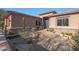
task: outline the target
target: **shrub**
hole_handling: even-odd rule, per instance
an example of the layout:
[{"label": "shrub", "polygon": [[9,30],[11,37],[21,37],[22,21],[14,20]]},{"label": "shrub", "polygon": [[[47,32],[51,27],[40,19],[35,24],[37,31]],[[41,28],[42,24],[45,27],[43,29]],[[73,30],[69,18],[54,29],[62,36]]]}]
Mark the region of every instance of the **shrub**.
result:
[{"label": "shrub", "polygon": [[54,29],[53,28],[49,28],[48,30],[47,28],[47,31],[54,32]]},{"label": "shrub", "polygon": [[37,31],[36,28],[32,28],[31,30],[32,32],[36,32]]},{"label": "shrub", "polygon": [[64,36],[66,34],[63,32],[60,33]]},{"label": "shrub", "polygon": [[69,35],[69,33],[67,32],[65,32],[65,35]]},{"label": "shrub", "polygon": [[40,25],[39,30],[42,30],[44,28],[41,26]]},{"label": "shrub", "polygon": [[27,44],[32,44],[33,42],[31,36],[29,39],[28,37]]},{"label": "shrub", "polygon": [[70,33],[67,35],[71,36],[74,34]]},{"label": "shrub", "polygon": [[71,37],[78,43],[79,43],[79,35],[75,36]]},{"label": "shrub", "polygon": [[66,35],[72,36],[73,34],[69,32],[61,32],[61,34]]}]

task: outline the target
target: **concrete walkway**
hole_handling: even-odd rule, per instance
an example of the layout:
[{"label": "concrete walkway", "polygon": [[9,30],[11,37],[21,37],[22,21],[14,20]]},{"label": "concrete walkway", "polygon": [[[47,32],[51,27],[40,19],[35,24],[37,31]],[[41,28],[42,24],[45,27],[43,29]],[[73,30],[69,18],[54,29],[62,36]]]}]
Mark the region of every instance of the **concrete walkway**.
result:
[{"label": "concrete walkway", "polygon": [[11,51],[10,47],[5,37],[4,33],[0,28],[0,51]]}]

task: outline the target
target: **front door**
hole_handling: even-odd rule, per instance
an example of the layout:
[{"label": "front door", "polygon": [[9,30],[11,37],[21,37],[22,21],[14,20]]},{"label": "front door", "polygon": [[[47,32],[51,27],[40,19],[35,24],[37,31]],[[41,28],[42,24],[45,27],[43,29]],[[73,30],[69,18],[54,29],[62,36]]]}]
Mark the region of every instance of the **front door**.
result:
[{"label": "front door", "polygon": [[49,27],[49,20],[45,20],[44,22],[44,26],[47,30]]}]

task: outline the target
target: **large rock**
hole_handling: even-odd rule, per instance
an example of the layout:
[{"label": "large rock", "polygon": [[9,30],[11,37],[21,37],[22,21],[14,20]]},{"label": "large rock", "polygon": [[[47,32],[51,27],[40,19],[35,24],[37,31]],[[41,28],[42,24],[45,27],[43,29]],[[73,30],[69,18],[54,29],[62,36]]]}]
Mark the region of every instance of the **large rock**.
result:
[{"label": "large rock", "polygon": [[62,37],[59,35],[52,32],[44,31],[40,31],[39,34],[39,36],[37,44],[42,46],[43,47],[51,51],[73,51],[74,49],[72,48],[78,44],[72,39],[67,36],[68,37]]}]

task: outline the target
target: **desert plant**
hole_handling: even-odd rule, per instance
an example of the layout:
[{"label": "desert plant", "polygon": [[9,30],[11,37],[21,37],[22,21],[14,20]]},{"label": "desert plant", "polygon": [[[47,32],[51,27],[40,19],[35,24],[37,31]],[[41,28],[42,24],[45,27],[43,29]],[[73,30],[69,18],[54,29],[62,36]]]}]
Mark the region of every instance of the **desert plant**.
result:
[{"label": "desert plant", "polygon": [[65,35],[69,35],[69,32],[65,32]]},{"label": "desert plant", "polygon": [[40,25],[39,30],[42,30],[44,28],[41,26]]},{"label": "desert plant", "polygon": [[68,34],[69,36],[73,36],[73,34],[71,33]]},{"label": "desert plant", "polygon": [[31,37],[27,39],[27,44],[32,44],[33,42],[32,37]]},{"label": "desert plant", "polygon": [[37,31],[36,28],[32,28],[31,30],[32,32],[36,32]]},{"label": "desert plant", "polygon": [[71,37],[78,43],[79,43],[79,35],[75,36]]},{"label": "desert plant", "polygon": [[47,31],[54,32],[54,29],[53,28],[49,28],[48,30],[47,28]]},{"label": "desert plant", "polygon": [[61,34],[66,35],[72,36],[74,35],[70,32],[61,32]]},{"label": "desert plant", "polygon": [[64,36],[66,34],[63,32],[60,33]]}]

